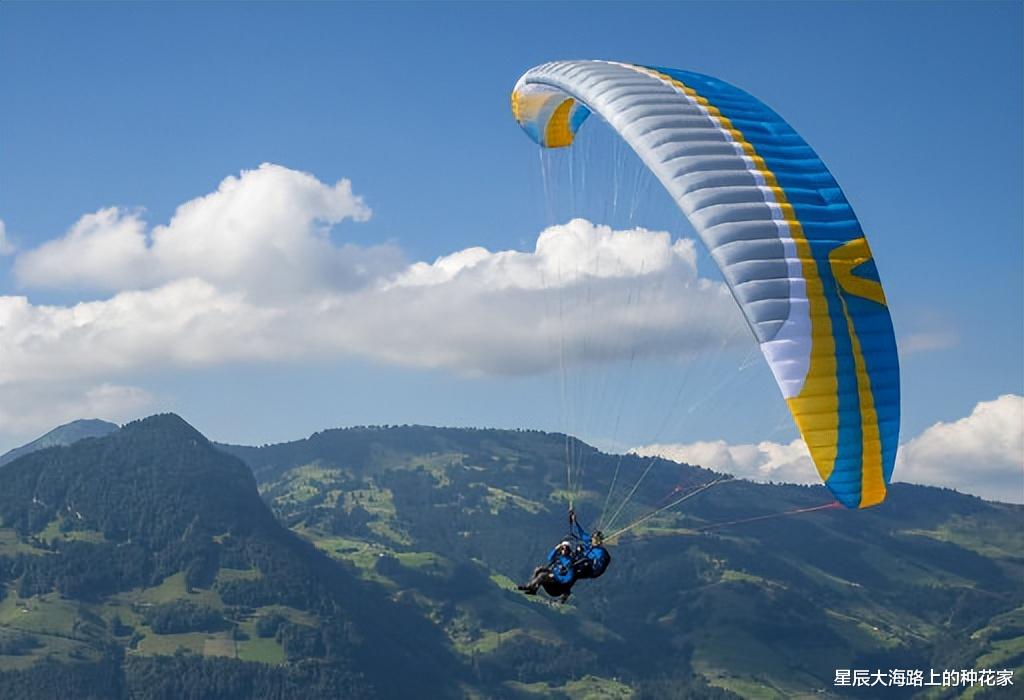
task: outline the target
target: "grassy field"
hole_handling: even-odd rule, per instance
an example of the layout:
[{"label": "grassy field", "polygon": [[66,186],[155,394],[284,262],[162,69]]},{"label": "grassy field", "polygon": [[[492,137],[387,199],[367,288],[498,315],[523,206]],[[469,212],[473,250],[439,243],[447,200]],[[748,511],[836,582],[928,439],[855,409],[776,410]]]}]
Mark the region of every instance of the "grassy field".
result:
[{"label": "grassy field", "polygon": [[238,658],[245,661],[250,661],[274,665],[284,664],[286,658],[283,648],[272,638],[260,638],[252,634],[252,638],[238,643]]},{"label": "grassy field", "polygon": [[210,636],[204,641],[203,652],[204,656],[221,656],[235,658],[237,654],[236,642],[231,638],[230,633],[223,636]]},{"label": "grassy field", "polygon": [[23,599],[17,597],[14,590],[9,589],[8,594],[0,604],[0,625],[19,630],[68,637],[73,637],[75,633],[75,624],[78,617],[77,604],[60,598],[58,594],[54,593]]},{"label": "grassy field", "polygon": [[388,548],[378,544],[336,536],[327,535],[311,528],[298,527],[293,530],[335,559],[348,562],[355,566],[359,573],[361,578],[392,588],[397,587],[394,582],[376,572],[376,561],[383,556],[394,555],[393,551]]},{"label": "grassy field", "polygon": [[501,588],[512,591],[516,590],[517,583],[505,575],[495,572],[491,572],[489,576],[491,581]]},{"label": "grassy field", "polygon": [[89,643],[99,634],[104,634],[103,629],[96,626],[96,619],[85,612],[85,619],[80,613],[78,604],[61,598],[55,593],[23,599],[17,597],[15,589],[10,587],[4,601],[0,601],[0,637],[28,635],[36,640],[41,645],[24,654],[15,656],[0,656],[0,671],[25,668],[44,658],[50,658],[60,661],[91,659],[98,658],[99,654]]},{"label": "grassy field", "polygon": [[1006,668],[1005,664],[1014,657],[1024,653],[1024,636],[1020,636],[1009,639],[990,642],[990,651],[978,658],[973,667],[979,669],[993,669]]},{"label": "grassy field", "polygon": [[28,543],[22,541],[15,530],[8,528],[0,528],[0,556],[6,555],[11,556],[15,556],[19,554],[25,554],[44,555],[48,554],[47,550],[37,548]]},{"label": "grassy field", "polygon": [[790,696],[772,687],[766,685],[762,682],[747,678],[743,678],[724,674],[719,675],[704,673],[705,677],[710,685],[726,689],[750,700],[788,700]]},{"label": "grassy field", "polygon": [[125,594],[121,594],[118,599],[132,603],[144,605],[149,604],[155,605],[167,603],[176,600],[187,600],[197,604],[219,609],[225,607],[217,591],[210,589],[196,589],[192,593],[188,592],[185,583],[185,572],[180,572],[166,578],[157,586],[141,589],[135,589]]},{"label": "grassy field", "polygon": [[446,576],[450,574],[453,564],[443,556],[432,552],[400,552],[376,543],[338,536],[327,535],[315,529],[298,527],[295,531],[333,558],[351,563],[357,568],[362,578],[394,588],[396,584],[376,571],[376,564],[381,557],[392,557],[398,560],[403,566],[426,573]]},{"label": "grassy field", "polygon": [[982,555],[997,558],[1017,558],[1024,549],[1024,530],[1017,528],[1003,528],[977,518],[955,515],[939,527],[931,530],[905,530],[905,534],[923,536],[942,541],[950,542],[959,546],[976,552]]},{"label": "grassy field", "polygon": [[219,583],[237,580],[256,580],[262,578],[262,573],[255,567],[248,569],[234,569],[221,567],[216,575],[214,587]]},{"label": "grassy field", "polygon": [[561,686],[554,686],[544,683],[530,683],[508,682],[509,687],[520,692],[539,695],[549,695],[557,693],[576,699],[587,700],[628,700],[634,696],[632,687],[613,679],[603,678],[591,675],[587,675],[577,680],[571,681]]},{"label": "grassy field", "polygon": [[279,487],[287,484],[287,489],[283,494],[274,498],[274,502],[279,505],[294,504],[300,504],[322,493],[326,494],[322,506],[327,507],[334,507],[340,494],[340,490],[329,490],[324,487],[346,476],[346,472],[340,469],[323,467],[317,464],[311,464],[291,469],[279,480],[268,487],[263,487],[264,492],[269,488]]},{"label": "grassy field", "polygon": [[142,628],[147,631],[144,637],[139,643],[135,653],[146,655],[172,655],[179,649],[197,654],[204,654],[206,641],[213,636],[204,632],[196,632],[162,635],[153,633],[147,628]]},{"label": "grassy field", "polygon": [[489,654],[499,650],[502,645],[518,638],[526,638],[531,639],[541,644],[555,645],[558,641],[539,631],[516,628],[500,632],[483,628],[466,629],[465,624],[465,617],[452,622],[446,630],[455,650],[465,656],[471,656],[483,654]]},{"label": "grassy field", "polygon": [[258,617],[278,614],[295,623],[311,625],[316,623],[316,619],[308,613],[284,606],[268,606],[257,609],[251,616],[239,621],[238,628],[250,638],[235,641],[232,630],[212,633],[197,632],[157,635],[144,625],[138,627],[139,631],[145,634],[135,653],[146,655],[162,655],[173,654],[179,649],[206,656],[219,656],[275,665],[282,664],[286,661],[284,650],[274,638],[261,638],[256,633],[255,624]]},{"label": "grassy field", "polygon": [[380,462],[389,464],[391,468],[402,469],[422,469],[433,476],[438,486],[447,486],[450,482],[447,472],[452,469],[465,468],[466,455],[454,452],[439,452],[411,455],[387,449],[377,449],[376,456]]},{"label": "grassy field", "polygon": [[[41,645],[22,655],[0,655],[0,671],[18,670],[26,668],[45,658],[63,662],[72,660],[95,659],[98,655],[95,650],[81,642],[63,637],[43,635],[32,635]],[[0,638],[8,634],[21,634],[19,632],[0,626]]]},{"label": "grassy field", "polygon": [[402,546],[412,545],[412,539],[397,526],[396,511],[392,492],[388,489],[377,487],[371,479],[367,488],[349,491],[344,494],[344,508],[349,511],[358,506],[367,511],[374,518],[367,525],[368,529],[383,538]]},{"label": "grassy field", "polygon": [[734,570],[726,569],[721,572],[720,581],[725,582],[744,581],[761,585],[778,585],[759,576],[749,574],[745,572]]},{"label": "grassy field", "polygon": [[96,543],[104,543],[106,539],[101,532],[90,530],[73,530],[63,531],[61,529],[65,522],[65,518],[60,515],[48,523],[47,527],[38,535],[39,539],[51,545],[57,540],[66,541],[80,541]]},{"label": "grassy field", "polygon": [[525,498],[514,493],[491,486],[487,486],[487,492],[486,501],[489,507],[492,515],[498,515],[503,511],[510,508],[518,508],[533,514],[544,512],[546,507],[542,504]]},{"label": "grassy field", "polygon": [[454,566],[451,561],[440,555],[432,552],[396,552],[394,555],[403,566],[426,573],[442,576],[448,576],[452,573]]},{"label": "grassy field", "polygon": [[274,483],[262,487],[262,493],[276,493],[272,500],[276,509],[286,511],[299,506],[316,497],[323,497],[313,505],[313,510],[341,508],[348,512],[358,507],[366,511],[370,516],[367,528],[379,537],[400,546],[412,545],[412,538],[398,526],[393,495],[389,489],[380,487],[372,478],[363,479],[361,488],[351,488],[352,475],[345,470],[324,468],[317,465],[307,465],[290,470]]}]

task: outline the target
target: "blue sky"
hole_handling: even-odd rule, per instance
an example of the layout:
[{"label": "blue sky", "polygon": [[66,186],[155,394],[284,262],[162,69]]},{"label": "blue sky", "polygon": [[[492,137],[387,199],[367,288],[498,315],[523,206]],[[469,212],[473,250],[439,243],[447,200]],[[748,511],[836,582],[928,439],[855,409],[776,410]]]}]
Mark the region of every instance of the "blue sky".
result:
[{"label": "blue sky", "polygon": [[[223,179],[271,162],[331,185],[344,177],[373,213],[367,221],[342,220],[331,239],[366,247],[388,244],[407,262],[427,261],[471,247],[530,251],[549,219],[544,203],[536,147],[520,132],[509,115],[508,94],[518,75],[537,63],[562,58],[605,58],[684,68],[717,76],[751,91],[785,117],[821,155],[846,191],[872,243],[905,355],[903,362],[903,435],[911,440],[936,423],[965,419],[979,403],[1022,392],[1024,340],[1022,221],[1022,56],[1020,3],[690,3],[643,4],[390,3],[49,4],[7,3],[0,7],[0,216],[14,253],[0,257],[0,295],[26,295],[33,306],[107,300],[119,290],[24,282],[14,271],[22,254],[64,235],[83,216],[114,205],[135,212],[150,227],[167,224],[178,205],[216,191]],[[115,420],[137,411],[175,410],[215,439],[253,443],[293,438],[336,425],[385,422],[566,428],[556,379],[550,371],[516,376],[402,366],[366,356],[147,363],[93,372],[85,384],[139,389],[112,403],[78,401],[53,389],[18,389],[36,402],[105,408]],[[627,408],[636,424],[614,437],[598,425],[588,437],[608,445],[658,441],[789,442],[795,435],[765,367],[748,363],[747,348],[738,344],[708,379],[698,370],[680,410],[691,418],[651,432],[672,399],[638,400]],[[62,411],[39,406],[39,418],[0,425],[0,449],[16,445]],[[677,368],[653,360],[634,371],[638,395]],[[649,228],[673,227],[654,194],[651,215],[632,222]],[[711,402],[700,399],[722,381],[727,384]],[[713,277],[704,255],[700,273]]]}]

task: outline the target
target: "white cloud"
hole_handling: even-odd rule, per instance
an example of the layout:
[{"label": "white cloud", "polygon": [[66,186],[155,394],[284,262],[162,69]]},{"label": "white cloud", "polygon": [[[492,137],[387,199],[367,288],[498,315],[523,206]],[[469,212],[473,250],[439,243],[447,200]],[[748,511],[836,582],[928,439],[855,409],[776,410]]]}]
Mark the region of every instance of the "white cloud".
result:
[{"label": "white cloud", "polygon": [[421,262],[412,265],[396,279],[396,284],[411,286],[428,286],[452,281],[461,274],[473,275],[501,288],[539,289],[565,287],[594,279],[635,278],[648,274],[664,272],[678,262],[685,281],[692,282],[696,277],[696,250],[693,240],[681,239],[673,243],[670,234],[639,229],[615,231],[606,226],[595,225],[583,219],[575,219],[564,225],[551,227],[540,233],[533,253],[510,251],[491,253],[484,248],[474,247],[439,258],[432,264]]},{"label": "white cloud", "polygon": [[[900,447],[893,479],[899,481],[947,487],[993,500],[1018,503],[1024,502],[1024,396],[1004,395],[992,401],[978,403],[969,416],[951,423],[937,423]],[[788,444],[767,442],[731,445],[722,440],[681,444],[654,444],[633,449],[640,455],[662,457],[731,473],[758,482],[820,483],[804,442],[798,439]]]},{"label": "white cloud", "polygon": [[[626,358],[629,353],[686,356],[742,335],[739,315],[725,287],[697,277],[692,242],[671,243],[668,234],[636,230],[623,234],[646,250],[648,263],[630,259],[633,247],[617,258],[605,250],[617,232],[579,220],[544,231],[534,252],[472,250],[407,267],[394,277],[383,277],[356,290],[324,289],[267,299],[265,291],[224,290],[203,279],[185,278],[150,289],[122,292],[106,300],[80,303],[69,307],[32,305],[26,297],[0,297],[0,349],[6,360],[0,368],[0,382],[103,376],[144,367],[206,365],[239,360],[281,360],[350,355],[403,366],[444,368],[465,374],[520,374],[554,369],[560,361],[593,362]],[[647,264],[652,269],[639,280],[632,272]]]},{"label": "white cloud", "polygon": [[0,256],[12,255],[15,251],[15,247],[11,244],[6,235],[6,226],[4,221],[0,218]]},{"label": "white cloud", "polygon": [[246,302],[240,292],[222,292],[202,280],[186,279],[150,290],[123,292],[106,301],[84,302],[70,307],[33,305],[24,297],[0,297],[0,354],[5,358],[0,368],[0,385],[33,381],[39,382],[107,378],[123,371],[142,367],[183,366],[259,356],[266,353],[259,336],[268,326],[267,319],[282,312],[262,309]]},{"label": "white cloud", "polygon": [[353,344],[374,343],[377,358],[400,364],[451,368],[470,373],[517,374],[553,369],[561,356],[571,362],[594,362],[626,358],[631,354],[687,356],[735,337],[743,322],[725,286],[697,277],[695,245],[687,239],[673,243],[668,233],[642,230],[618,231],[578,219],[542,231],[533,252],[505,251],[492,253],[482,248],[471,248],[428,263],[417,263],[376,290],[337,301],[339,311],[346,305],[358,304],[364,313],[342,312],[352,322],[342,330]]},{"label": "white cloud", "polygon": [[215,192],[180,205],[167,225],[148,230],[140,212],[110,207],[84,216],[62,237],[19,255],[15,265],[15,278],[23,287],[118,291],[147,288],[191,277],[201,278],[226,290],[244,289],[252,296],[272,297],[290,291],[329,288],[349,288],[376,274],[393,271],[402,261],[393,247],[360,248],[334,245],[330,239],[331,227],[347,219],[365,221],[372,214],[361,198],[353,194],[350,181],[343,179],[333,185],[323,184],[311,175],[268,163],[223,180]]},{"label": "white cloud", "polygon": [[[310,175],[272,164],[225,179],[215,192],[180,205],[168,224],[148,229],[141,212],[109,208],[82,217],[63,237],[22,253],[14,260],[18,282],[31,288],[109,290],[106,298],[69,305],[38,305],[25,296],[0,296],[0,387],[52,384],[114,383],[131,372],[240,361],[286,361],[353,356],[401,366],[441,368],[464,374],[521,374],[553,370],[561,362],[596,362],[648,355],[686,357],[747,336],[739,311],[723,284],[698,277],[694,241],[673,241],[668,233],[642,230],[616,231],[579,219],[540,232],[534,251],[467,249],[427,262],[406,263],[394,246],[362,247],[332,241],[334,223],[368,218],[370,211],[346,180],[328,186]],[[0,397],[0,410],[13,405]]]},{"label": "white cloud", "polygon": [[804,441],[797,439],[788,444],[769,442],[731,445],[722,440],[681,444],[654,444],[636,448],[632,451],[642,456],[660,456],[671,460],[705,467],[732,474],[738,477],[760,482],[781,482],[807,484],[821,483]]},{"label": "white cloud", "polygon": [[136,213],[123,212],[115,208],[106,208],[80,218],[63,238],[49,242],[37,249],[22,253],[17,259],[14,267],[16,279],[24,285],[70,288],[76,287],[117,288],[133,285],[143,275],[152,273],[146,260],[145,224]]},{"label": "white cloud", "polygon": [[978,403],[969,416],[950,423],[939,422],[925,430],[922,434],[903,445],[898,457],[895,476],[901,481],[950,487],[990,499],[1020,503],[1024,502],[1024,397],[1016,395],[1003,395],[992,401]]}]

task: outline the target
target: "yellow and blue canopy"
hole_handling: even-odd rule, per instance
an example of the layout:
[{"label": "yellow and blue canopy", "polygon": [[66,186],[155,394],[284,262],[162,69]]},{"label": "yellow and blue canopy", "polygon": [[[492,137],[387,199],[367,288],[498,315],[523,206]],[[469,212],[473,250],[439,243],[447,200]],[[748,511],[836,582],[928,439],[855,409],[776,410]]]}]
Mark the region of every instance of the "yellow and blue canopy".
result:
[{"label": "yellow and blue canopy", "polygon": [[614,128],[661,181],[706,244],[759,343],[822,479],[841,504],[865,508],[883,502],[896,458],[900,417],[899,367],[893,327],[876,266],[862,229],[839,185],[809,145],[780,116],[750,94],[715,78],[687,71],[602,61],[559,61],[535,67],[522,76],[512,92],[512,109],[517,122],[540,145],[551,148],[570,146],[583,121],[594,111]]}]

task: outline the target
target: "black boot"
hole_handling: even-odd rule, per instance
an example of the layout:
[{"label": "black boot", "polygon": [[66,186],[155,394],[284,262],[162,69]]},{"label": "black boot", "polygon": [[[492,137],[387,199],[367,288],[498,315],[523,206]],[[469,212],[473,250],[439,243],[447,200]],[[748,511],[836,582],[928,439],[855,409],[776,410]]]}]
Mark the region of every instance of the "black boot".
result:
[{"label": "black boot", "polygon": [[529,582],[525,584],[521,584],[517,586],[517,590],[521,591],[529,595],[536,595],[541,584],[547,575],[548,571],[545,567],[537,567],[534,572],[533,576]]}]

